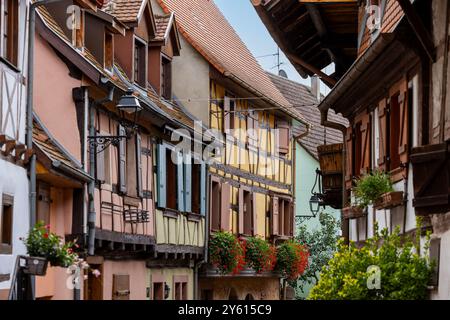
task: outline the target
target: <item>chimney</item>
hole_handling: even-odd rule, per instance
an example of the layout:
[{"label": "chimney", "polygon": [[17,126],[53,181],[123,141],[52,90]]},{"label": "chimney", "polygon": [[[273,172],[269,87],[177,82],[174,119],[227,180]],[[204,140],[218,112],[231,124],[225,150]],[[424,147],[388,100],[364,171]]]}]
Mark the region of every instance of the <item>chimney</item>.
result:
[{"label": "chimney", "polygon": [[313,75],[312,77],[311,75],[311,91],[312,93],[316,98],[319,103],[321,99],[320,90],[320,79],[317,75]]}]

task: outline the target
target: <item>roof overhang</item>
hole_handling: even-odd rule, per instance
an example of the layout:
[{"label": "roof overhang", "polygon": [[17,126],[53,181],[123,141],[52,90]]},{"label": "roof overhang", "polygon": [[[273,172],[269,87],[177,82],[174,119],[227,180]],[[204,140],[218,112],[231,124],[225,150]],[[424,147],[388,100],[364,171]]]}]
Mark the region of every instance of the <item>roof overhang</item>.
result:
[{"label": "roof overhang", "polygon": [[[299,0],[267,0],[265,1],[252,1],[255,9],[259,16],[278,45],[298,71],[302,77],[306,77],[316,74],[320,76],[324,83],[331,87],[335,84],[336,78],[340,77],[356,58],[357,54],[358,22],[358,0],[327,1]],[[334,62],[337,70],[334,75],[327,75],[321,70]]]},{"label": "roof overhang", "polygon": [[322,111],[331,109],[347,118],[358,111],[361,108],[368,107],[368,105],[375,102],[386,94],[387,86],[395,81],[414,61],[419,60],[417,53],[408,46],[406,41],[391,33],[392,34],[380,34],[374,42],[364,54],[359,57],[320,104],[318,108]]}]

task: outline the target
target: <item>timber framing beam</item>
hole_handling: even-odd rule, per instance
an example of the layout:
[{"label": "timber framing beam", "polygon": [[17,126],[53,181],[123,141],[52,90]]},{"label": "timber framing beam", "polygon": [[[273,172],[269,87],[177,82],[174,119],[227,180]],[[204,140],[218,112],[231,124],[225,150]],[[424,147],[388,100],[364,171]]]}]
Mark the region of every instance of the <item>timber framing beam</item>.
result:
[{"label": "timber framing beam", "polygon": [[418,39],[426,53],[432,62],[436,62],[436,50],[434,44],[430,35],[419,16],[414,8],[412,3],[408,0],[396,0],[399,4],[404,12],[407,19],[411,27],[414,31]]}]

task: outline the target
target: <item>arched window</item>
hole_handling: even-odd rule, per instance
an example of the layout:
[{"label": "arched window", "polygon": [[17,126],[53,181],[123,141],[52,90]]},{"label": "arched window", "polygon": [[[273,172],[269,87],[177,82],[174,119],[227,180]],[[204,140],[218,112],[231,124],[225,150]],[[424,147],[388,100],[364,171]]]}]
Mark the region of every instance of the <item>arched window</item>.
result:
[{"label": "arched window", "polygon": [[255,300],[252,294],[251,295],[250,293],[246,295],[245,300]]},{"label": "arched window", "polygon": [[228,300],[239,300],[236,290],[233,287],[230,291],[229,297]]}]

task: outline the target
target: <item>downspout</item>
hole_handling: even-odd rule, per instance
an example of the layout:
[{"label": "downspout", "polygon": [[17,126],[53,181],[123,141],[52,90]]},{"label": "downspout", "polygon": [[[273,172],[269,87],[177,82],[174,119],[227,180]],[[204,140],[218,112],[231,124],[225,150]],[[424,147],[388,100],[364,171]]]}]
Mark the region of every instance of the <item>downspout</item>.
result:
[{"label": "downspout", "polygon": [[[334,129],[341,131],[343,136],[342,167],[342,175],[343,179],[342,184],[342,204],[344,207],[346,200],[346,191],[344,178],[345,176],[345,167],[346,155],[347,153],[345,139],[346,137],[347,127],[339,123],[330,121],[328,119],[328,112],[329,108],[324,110],[320,110],[321,114],[321,124],[326,127]],[[341,218],[341,225],[342,235],[344,238],[346,244],[350,243],[349,242],[349,222],[342,217]]]}]

